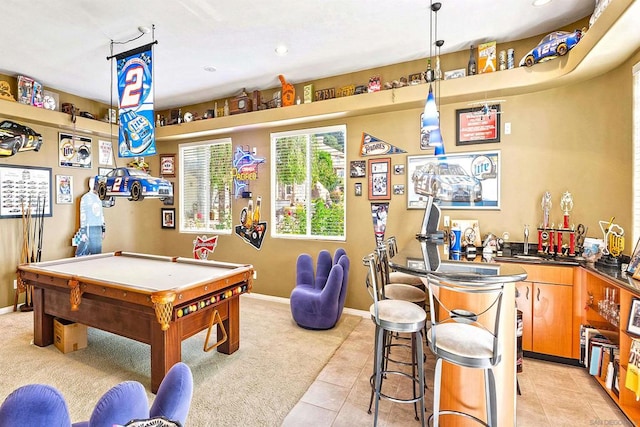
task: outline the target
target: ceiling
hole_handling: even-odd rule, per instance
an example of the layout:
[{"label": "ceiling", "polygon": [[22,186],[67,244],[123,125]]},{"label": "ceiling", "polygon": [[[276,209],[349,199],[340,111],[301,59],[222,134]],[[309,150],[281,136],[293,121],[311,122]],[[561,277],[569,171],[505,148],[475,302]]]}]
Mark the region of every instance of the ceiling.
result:
[{"label": "ceiling", "polygon": [[[157,40],[154,50],[154,80],[156,109],[161,110],[236,95],[245,87],[248,91],[279,86],[278,75],[282,73],[289,82],[296,83],[423,58],[429,54],[429,0],[280,0],[266,1],[236,0],[232,1],[184,0],[163,1],[151,0],[116,0],[101,2],[93,0],[29,0],[3,0],[0,39],[4,41],[0,65],[0,73],[11,75],[27,75],[39,81],[46,87],[110,104],[111,65],[106,57]],[[470,45],[493,40],[499,43],[549,32],[590,15],[594,8],[594,0],[555,0],[546,6],[534,7],[531,0],[441,0],[442,8],[437,14],[437,38],[446,41],[440,52],[445,53],[468,49]],[[288,46],[288,55],[276,56],[275,48],[282,44]],[[145,35],[138,27],[154,29]],[[124,44],[110,43],[127,41],[140,36],[137,40]],[[214,67],[216,71],[205,71],[205,67]]]}]

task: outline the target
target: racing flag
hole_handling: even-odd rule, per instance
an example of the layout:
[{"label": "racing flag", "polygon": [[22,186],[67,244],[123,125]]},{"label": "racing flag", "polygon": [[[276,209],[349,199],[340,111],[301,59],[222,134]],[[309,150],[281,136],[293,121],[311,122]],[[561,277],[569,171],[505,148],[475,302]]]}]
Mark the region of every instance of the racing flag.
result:
[{"label": "racing flag", "polygon": [[369,156],[389,154],[393,154],[406,153],[406,151],[399,148],[393,145],[381,140],[372,135],[363,132],[361,142],[361,147],[360,152],[361,156]]},{"label": "racing flag", "polygon": [[154,120],[154,106],[152,76],[152,46],[155,42],[150,44],[116,55],[117,77],[117,83],[119,99],[119,140],[118,151],[119,157],[132,157],[152,155],[156,154]]}]

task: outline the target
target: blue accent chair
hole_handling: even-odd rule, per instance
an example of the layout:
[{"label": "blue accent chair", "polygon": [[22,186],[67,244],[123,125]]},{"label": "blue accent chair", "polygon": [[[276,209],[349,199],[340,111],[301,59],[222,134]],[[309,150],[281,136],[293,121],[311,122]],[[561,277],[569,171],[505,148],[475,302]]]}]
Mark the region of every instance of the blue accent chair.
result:
[{"label": "blue accent chair", "polygon": [[142,384],[136,381],[125,381],[115,386],[106,392],[98,401],[92,412],[89,421],[84,421],[73,424],[73,427],[100,427],[118,425],[124,425],[135,419],[145,419],[149,418],[149,405],[147,395],[145,389]]},{"label": "blue accent chair", "polygon": [[165,376],[160,385],[158,391],[150,409],[149,416],[153,418],[158,417],[162,417],[174,421],[178,421],[181,425],[185,425],[191,404],[193,392],[193,377],[190,368],[181,361],[172,366]]},{"label": "blue accent chair", "polygon": [[15,426],[28,427],[39,427],[43,426],[56,427],[70,427],[71,423],[69,411],[65,400],[58,390],[51,386],[42,384],[30,384],[18,388],[11,393],[7,397],[0,407],[0,427],[11,427]]},{"label": "blue accent chair", "polygon": [[[293,318],[299,326],[308,329],[323,330],[333,328],[340,318],[343,310],[347,291],[349,264],[349,260],[343,249],[338,250],[333,258],[329,252],[324,250],[319,253],[317,269],[314,278],[311,256],[307,254],[303,254],[298,257],[297,268],[297,283],[290,296],[290,305]],[[335,264],[332,259],[337,259]]]}]

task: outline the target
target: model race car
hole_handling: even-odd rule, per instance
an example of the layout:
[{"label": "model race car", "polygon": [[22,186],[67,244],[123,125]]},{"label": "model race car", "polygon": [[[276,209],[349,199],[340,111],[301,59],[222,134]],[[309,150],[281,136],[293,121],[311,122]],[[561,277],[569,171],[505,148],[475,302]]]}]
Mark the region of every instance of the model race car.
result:
[{"label": "model race car", "polygon": [[0,125],[0,156],[10,156],[14,155],[20,151],[25,151],[30,150],[39,151],[43,143],[42,136],[30,128],[26,126],[10,121],[3,121]]},{"label": "model race car", "polygon": [[416,194],[427,195],[431,195],[435,198],[444,201],[452,201],[477,202],[482,201],[482,185],[479,180],[469,175],[461,166],[454,164],[430,162],[417,168],[412,175],[412,180],[414,184],[414,190]]},{"label": "model race car", "polygon": [[146,197],[153,197],[162,200],[173,196],[173,188],[170,181],[161,178],[153,177],[141,170],[130,168],[122,167],[111,170],[107,175],[99,175],[95,177],[94,188],[96,188],[99,198],[103,200],[113,197],[127,197],[133,201],[138,201],[142,200]]},{"label": "model race car", "polygon": [[582,36],[582,30],[575,30],[574,32],[556,31],[545,36],[537,46],[526,54],[520,61],[519,66],[525,66],[529,67],[539,62],[543,62],[547,60],[552,59],[558,56],[563,56],[579,42]]}]

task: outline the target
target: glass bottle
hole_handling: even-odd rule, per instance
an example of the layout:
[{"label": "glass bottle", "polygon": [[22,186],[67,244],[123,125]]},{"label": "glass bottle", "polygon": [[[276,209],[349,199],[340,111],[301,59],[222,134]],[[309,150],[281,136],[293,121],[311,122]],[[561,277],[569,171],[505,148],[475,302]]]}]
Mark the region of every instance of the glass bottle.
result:
[{"label": "glass bottle", "polygon": [[429,57],[427,65],[427,70],[425,71],[425,75],[424,77],[426,82],[429,83],[434,81],[435,80],[434,71],[431,66],[431,60]]},{"label": "glass bottle", "polygon": [[471,45],[470,50],[470,55],[467,68],[467,75],[469,76],[478,74],[477,73],[477,63],[475,57],[475,50],[473,45]]},{"label": "glass bottle", "polygon": [[442,78],[442,73],[440,63],[440,59],[439,54],[436,58],[436,63],[435,72],[434,74],[435,80],[441,80]]},{"label": "glass bottle", "polygon": [[158,113],[156,123],[156,127],[160,127],[161,125],[161,119],[159,114]]},{"label": "glass bottle", "polygon": [[178,111],[177,123],[180,124],[182,121],[182,113],[180,108]]},{"label": "glass bottle", "polygon": [[229,107],[228,100],[225,100],[224,107],[224,116],[229,116],[230,112]]},{"label": "glass bottle", "polygon": [[218,105],[217,101],[215,102],[214,103],[214,118],[218,117]]},{"label": "glass bottle", "polygon": [[253,201],[249,199],[248,204],[247,211],[246,228],[251,228],[253,224]]},{"label": "glass bottle", "polygon": [[256,205],[253,214],[253,224],[257,226],[260,221],[261,199],[261,196],[258,196],[256,201]]}]

